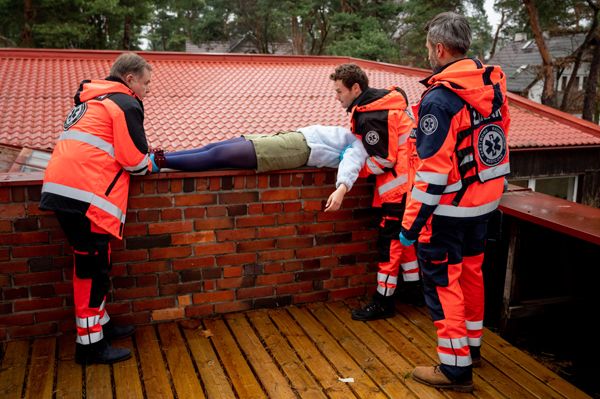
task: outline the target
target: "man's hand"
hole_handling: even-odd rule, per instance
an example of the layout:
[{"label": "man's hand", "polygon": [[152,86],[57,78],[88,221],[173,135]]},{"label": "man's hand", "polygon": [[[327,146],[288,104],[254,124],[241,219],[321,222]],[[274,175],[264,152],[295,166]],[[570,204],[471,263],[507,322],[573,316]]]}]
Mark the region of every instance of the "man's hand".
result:
[{"label": "man's hand", "polygon": [[339,210],[343,201],[344,197],[347,192],[347,188],[344,184],[340,184],[340,185],[329,197],[326,204],[324,212],[328,212],[335,211]]}]

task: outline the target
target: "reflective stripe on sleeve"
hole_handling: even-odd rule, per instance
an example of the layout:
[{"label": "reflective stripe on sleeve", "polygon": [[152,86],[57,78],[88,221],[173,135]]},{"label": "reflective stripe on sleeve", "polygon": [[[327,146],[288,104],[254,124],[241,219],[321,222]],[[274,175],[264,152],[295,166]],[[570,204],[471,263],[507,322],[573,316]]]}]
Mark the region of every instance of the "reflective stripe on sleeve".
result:
[{"label": "reflective stripe on sleeve", "polygon": [[421,181],[431,184],[440,185],[447,185],[448,175],[440,173],[417,171],[415,180],[416,182]]},{"label": "reflective stripe on sleeve", "polygon": [[366,164],[373,174],[378,175],[385,173],[383,172],[385,171],[378,166],[371,158],[367,158],[366,163]]},{"label": "reflective stripe on sleeve", "polygon": [[411,192],[412,198],[424,204],[432,206],[438,205],[441,198],[441,195],[435,195],[424,192],[420,190],[415,186]]},{"label": "reflective stripe on sleeve", "polygon": [[[435,215],[455,217],[474,217],[484,215],[493,211],[497,208],[499,204],[501,199],[500,198],[484,205],[473,207],[464,207],[448,205],[438,205],[434,211]],[[413,188],[413,198],[414,196],[414,190]],[[424,203],[424,201],[420,201]]]},{"label": "reflective stripe on sleeve", "polygon": [[379,195],[383,195],[397,187],[398,187],[404,184],[408,181],[408,176],[405,174],[401,174],[403,175],[398,175],[397,177],[390,181],[378,187],[378,191]]}]

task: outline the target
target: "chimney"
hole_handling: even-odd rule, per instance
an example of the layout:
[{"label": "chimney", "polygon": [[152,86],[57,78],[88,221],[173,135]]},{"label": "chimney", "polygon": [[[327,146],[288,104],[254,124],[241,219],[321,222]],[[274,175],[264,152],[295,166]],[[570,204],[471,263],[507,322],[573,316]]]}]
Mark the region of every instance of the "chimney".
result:
[{"label": "chimney", "polygon": [[519,32],[515,33],[514,41],[517,42],[519,42],[527,40],[527,33],[523,32]]}]

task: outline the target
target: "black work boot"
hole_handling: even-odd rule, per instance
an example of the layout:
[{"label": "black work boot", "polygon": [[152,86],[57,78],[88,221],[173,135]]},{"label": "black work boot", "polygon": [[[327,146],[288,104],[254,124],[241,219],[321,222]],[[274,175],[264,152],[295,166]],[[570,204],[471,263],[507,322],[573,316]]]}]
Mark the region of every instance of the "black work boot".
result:
[{"label": "black work boot", "polygon": [[95,343],[88,345],[84,345],[77,343],[76,346],[75,359],[76,363],[83,365],[98,364],[110,364],[129,359],[131,356],[130,350],[123,348],[114,348],[109,345],[106,339],[103,339]]},{"label": "black work boot", "polygon": [[352,320],[365,321],[383,319],[394,316],[395,312],[394,300],[392,296],[387,297],[380,294],[381,293],[376,292],[371,302],[361,309],[356,309],[352,310]]},{"label": "black work boot", "polygon": [[110,320],[102,326],[103,330],[104,338],[110,340],[108,341],[116,340],[128,337],[134,334],[136,328],[132,325],[118,326],[114,324],[112,320]]},{"label": "black work boot", "polygon": [[398,288],[396,294],[397,298],[403,303],[409,304],[420,307],[425,305],[424,293],[421,281],[412,281],[410,282],[403,282]]}]

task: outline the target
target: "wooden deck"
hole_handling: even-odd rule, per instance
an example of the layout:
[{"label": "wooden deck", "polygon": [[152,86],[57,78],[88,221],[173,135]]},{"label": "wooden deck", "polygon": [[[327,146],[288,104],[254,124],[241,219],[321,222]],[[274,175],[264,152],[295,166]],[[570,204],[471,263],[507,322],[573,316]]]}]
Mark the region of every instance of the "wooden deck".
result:
[{"label": "wooden deck", "polygon": [[[134,355],[132,359],[112,365],[79,366],[73,362],[74,348],[73,337],[43,338],[32,341],[16,341],[8,343],[0,372],[0,397],[4,399],[25,397],[36,398],[206,398],[415,398],[583,398],[588,396],[565,381],[533,359],[491,332],[486,331],[482,350],[483,364],[474,374],[475,390],[473,394],[444,392],[416,383],[409,375],[414,366],[434,364],[437,360],[434,327],[425,310],[399,304],[399,314],[391,319],[365,323],[350,320],[349,307],[358,306],[358,302],[348,301],[229,314],[219,318],[179,324],[171,323],[138,328],[134,338],[121,341],[118,345],[132,348]],[[354,378],[354,382],[341,382],[339,378]]]}]

